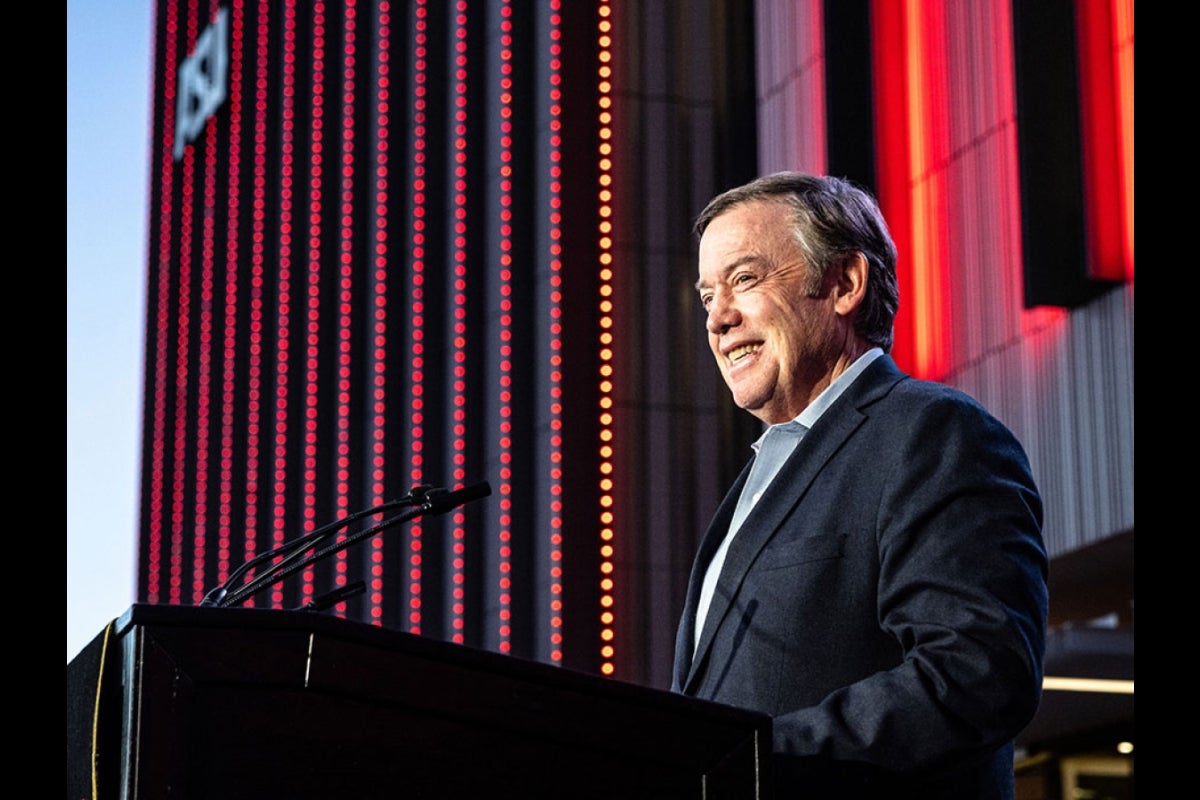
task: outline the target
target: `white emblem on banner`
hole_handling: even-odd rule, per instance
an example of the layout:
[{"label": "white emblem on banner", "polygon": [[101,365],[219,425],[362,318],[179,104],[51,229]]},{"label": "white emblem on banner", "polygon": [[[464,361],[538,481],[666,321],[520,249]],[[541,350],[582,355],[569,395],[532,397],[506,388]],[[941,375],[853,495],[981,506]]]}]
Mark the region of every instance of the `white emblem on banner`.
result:
[{"label": "white emblem on banner", "polygon": [[228,59],[228,9],[222,8],[213,22],[200,36],[191,55],[180,64],[178,74],[176,122],[174,148],[175,161],[181,158],[187,145],[193,142],[203,129],[206,120],[216,111],[227,95],[226,83]]}]

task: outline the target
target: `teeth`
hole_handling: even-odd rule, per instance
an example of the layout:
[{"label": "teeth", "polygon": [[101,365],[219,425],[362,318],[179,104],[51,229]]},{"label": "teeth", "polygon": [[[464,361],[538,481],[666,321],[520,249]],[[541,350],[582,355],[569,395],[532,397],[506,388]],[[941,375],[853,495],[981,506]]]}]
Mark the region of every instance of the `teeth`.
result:
[{"label": "teeth", "polygon": [[744,345],[734,349],[730,352],[728,357],[731,362],[735,363],[744,357],[759,350],[762,345],[756,344]]}]

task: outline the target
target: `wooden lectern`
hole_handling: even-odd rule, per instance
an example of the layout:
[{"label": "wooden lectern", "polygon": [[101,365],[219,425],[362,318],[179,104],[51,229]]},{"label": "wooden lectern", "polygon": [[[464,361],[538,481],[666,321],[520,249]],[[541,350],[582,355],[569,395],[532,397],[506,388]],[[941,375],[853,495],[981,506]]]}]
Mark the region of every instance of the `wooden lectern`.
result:
[{"label": "wooden lectern", "polygon": [[769,716],[551,666],[306,611],[135,605],[103,631],[67,665],[67,737],[68,799],[220,798],[356,800],[371,798],[549,798],[575,800],[770,798],[771,722]]}]

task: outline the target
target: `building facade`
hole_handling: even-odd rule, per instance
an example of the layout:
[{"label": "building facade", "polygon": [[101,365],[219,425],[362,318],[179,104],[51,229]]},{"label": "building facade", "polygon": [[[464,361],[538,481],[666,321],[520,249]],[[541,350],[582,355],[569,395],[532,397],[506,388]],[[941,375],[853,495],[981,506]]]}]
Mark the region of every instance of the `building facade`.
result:
[{"label": "building facade", "polygon": [[[1116,632],[1132,679],[1133,391],[1132,0],[1087,4],[764,1],[512,0],[195,0],[157,4],[138,602],[192,604],[266,571],[272,552],[328,528],[327,555],[237,599],[238,604],[285,609],[331,603],[330,614],[651,686],[665,687],[692,556],[712,511],[745,460],[758,423],[731,405],[704,342],[690,221],[711,195],[761,173],[792,168],[847,176],[877,191],[902,253],[895,359],[912,374],[954,384],[978,398],[1022,438],[1047,501],[1054,633],[1100,626]],[[412,518],[396,503],[413,491],[467,490],[470,501]]]}]

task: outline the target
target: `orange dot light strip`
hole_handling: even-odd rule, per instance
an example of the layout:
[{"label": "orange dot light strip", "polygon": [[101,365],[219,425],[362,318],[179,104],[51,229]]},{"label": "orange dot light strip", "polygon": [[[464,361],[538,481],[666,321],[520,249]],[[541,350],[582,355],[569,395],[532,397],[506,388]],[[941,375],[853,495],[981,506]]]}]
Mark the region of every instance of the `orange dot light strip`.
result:
[{"label": "orange dot light strip", "polygon": [[612,154],[612,41],[611,4],[601,3],[598,8],[598,53],[599,191],[599,347],[599,415],[600,563],[600,673],[609,677],[615,673],[614,549],[613,416],[613,269],[612,200],[613,167]]},{"label": "orange dot light strip", "polygon": [[562,232],[561,103],[562,37],[561,0],[550,0],[549,55],[549,179],[548,183],[549,217],[549,349],[550,353],[549,388],[549,450],[550,462],[548,486],[550,494],[549,535],[549,657],[552,663],[561,663],[563,658],[563,584],[562,561],[563,554],[562,461],[562,292]]}]

